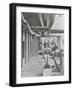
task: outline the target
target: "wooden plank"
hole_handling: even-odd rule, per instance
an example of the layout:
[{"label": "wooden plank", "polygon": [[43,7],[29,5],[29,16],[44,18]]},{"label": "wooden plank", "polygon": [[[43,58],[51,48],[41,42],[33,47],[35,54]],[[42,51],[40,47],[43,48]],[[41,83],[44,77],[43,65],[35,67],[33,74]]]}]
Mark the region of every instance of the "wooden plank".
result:
[{"label": "wooden plank", "polygon": [[48,31],[48,33],[64,33],[64,30],[59,30],[57,29],[53,30],[49,30],[49,28],[45,27],[44,28],[40,27],[34,28],[36,27],[33,28],[31,27],[32,30],[36,32],[40,31],[41,32]]},{"label": "wooden plank", "polygon": [[42,15],[40,12],[38,15],[40,20],[41,26],[44,27],[44,25]]}]

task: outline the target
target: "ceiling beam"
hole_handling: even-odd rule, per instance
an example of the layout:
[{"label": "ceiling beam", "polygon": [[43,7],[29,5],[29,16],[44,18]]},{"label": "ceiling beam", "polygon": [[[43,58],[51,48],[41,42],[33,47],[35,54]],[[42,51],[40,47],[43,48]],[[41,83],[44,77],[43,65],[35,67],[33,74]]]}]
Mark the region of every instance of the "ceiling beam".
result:
[{"label": "ceiling beam", "polygon": [[[47,31],[51,33],[64,33],[64,30],[62,29],[51,29],[50,31],[48,27],[35,26],[30,26],[30,28],[34,31],[38,32],[39,31]],[[24,23],[23,26],[25,27]]]},{"label": "ceiling beam", "polygon": [[44,25],[42,15],[40,12],[38,15],[40,20],[41,26],[44,27]]},{"label": "ceiling beam", "polygon": [[46,15],[47,21],[47,26],[49,29],[50,18],[49,20],[49,15]]}]

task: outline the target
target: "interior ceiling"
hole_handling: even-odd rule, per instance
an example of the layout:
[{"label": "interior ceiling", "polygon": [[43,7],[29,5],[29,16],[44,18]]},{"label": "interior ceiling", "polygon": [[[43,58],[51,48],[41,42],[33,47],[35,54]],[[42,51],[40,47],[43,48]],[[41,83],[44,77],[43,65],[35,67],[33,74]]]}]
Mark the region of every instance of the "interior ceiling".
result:
[{"label": "interior ceiling", "polygon": [[[48,14],[46,13],[45,15],[44,13],[24,13],[24,12],[22,12],[23,15],[25,20],[27,20],[27,21],[29,23],[30,26],[40,26],[40,27],[48,27],[50,29],[52,28],[54,29],[52,26],[54,26],[55,27],[56,26],[57,28],[56,29],[60,28],[60,25],[61,25],[61,29],[63,27],[63,24],[64,24],[63,20],[62,20],[63,18],[59,18],[64,15],[58,15],[58,14],[55,15],[55,14]],[[58,17],[58,20],[57,20],[57,17]],[[58,25],[60,23],[60,25]],[[54,25],[55,22],[55,25]],[[62,21],[61,20],[62,20]],[[62,25],[61,25],[62,24]]]},{"label": "interior ceiling", "polygon": [[40,20],[39,19],[38,14],[34,13],[23,13],[24,18],[27,20],[30,26],[41,26]]}]

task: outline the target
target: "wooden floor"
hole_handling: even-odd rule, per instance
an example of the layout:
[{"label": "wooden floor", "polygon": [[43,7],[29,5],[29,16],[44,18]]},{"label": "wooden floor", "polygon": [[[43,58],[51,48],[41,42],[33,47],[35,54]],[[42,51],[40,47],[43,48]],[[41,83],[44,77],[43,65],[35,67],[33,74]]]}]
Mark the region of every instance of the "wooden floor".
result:
[{"label": "wooden floor", "polygon": [[[28,64],[24,64],[24,68],[22,69],[21,76],[24,77],[36,77],[40,76],[38,77],[43,76],[43,70],[45,63],[44,58],[43,60],[42,56],[38,55],[36,56],[32,56],[34,57],[30,58],[30,60]],[[51,76],[54,76],[61,75],[61,74],[57,72],[58,73],[55,72],[51,74],[53,75]],[[49,61],[50,65],[54,65],[54,64],[53,60],[49,58]],[[58,62],[59,64],[59,59]]]}]

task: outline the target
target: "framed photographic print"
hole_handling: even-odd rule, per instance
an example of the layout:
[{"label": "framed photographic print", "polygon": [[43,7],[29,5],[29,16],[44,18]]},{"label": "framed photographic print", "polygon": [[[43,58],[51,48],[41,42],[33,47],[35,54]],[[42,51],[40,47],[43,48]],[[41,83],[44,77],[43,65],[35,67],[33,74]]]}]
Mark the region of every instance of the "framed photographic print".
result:
[{"label": "framed photographic print", "polygon": [[71,83],[71,7],[69,6],[62,6],[46,5],[28,4],[27,4],[14,3],[10,4],[10,86],[24,86],[39,85],[58,84]]}]

